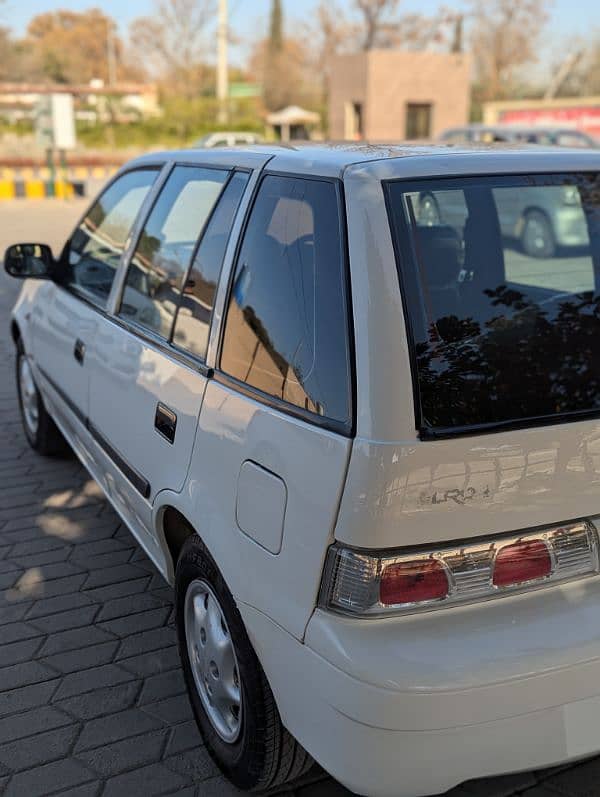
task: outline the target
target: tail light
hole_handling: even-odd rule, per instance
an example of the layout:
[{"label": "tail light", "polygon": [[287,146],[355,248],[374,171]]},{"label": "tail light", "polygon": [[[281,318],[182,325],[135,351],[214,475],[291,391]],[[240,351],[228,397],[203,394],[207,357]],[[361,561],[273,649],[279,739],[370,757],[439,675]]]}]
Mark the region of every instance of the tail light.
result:
[{"label": "tail light", "polygon": [[599,573],[598,534],[593,524],[587,520],[515,535],[480,539],[461,545],[424,549],[411,553],[395,551],[362,551],[335,544],[328,553],[321,592],[320,605],[325,608],[364,617],[420,611],[503,596]]}]

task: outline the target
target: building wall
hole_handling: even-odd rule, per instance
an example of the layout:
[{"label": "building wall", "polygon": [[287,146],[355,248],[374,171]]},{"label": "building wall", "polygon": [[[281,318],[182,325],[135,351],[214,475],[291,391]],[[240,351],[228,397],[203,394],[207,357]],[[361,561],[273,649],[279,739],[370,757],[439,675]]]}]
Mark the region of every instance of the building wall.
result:
[{"label": "building wall", "polygon": [[331,67],[329,87],[329,138],[341,140],[345,138],[346,102],[359,102],[363,104],[366,114],[367,94],[367,54],[362,52],[357,54],[336,56],[331,59]]},{"label": "building wall", "polygon": [[331,138],[344,138],[345,103],[349,101],[364,101],[365,138],[375,141],[388,141],[403,140],[406,135],[406,107],[408,103],[428,103],[432,104],[431,137],[437,137],[445,128],[467,123],[469,114],[471,62],[468,55],[427,52],[410,52],[391,50],[375,50],[354,56],[338,56],[332,59],[329,110]]}]

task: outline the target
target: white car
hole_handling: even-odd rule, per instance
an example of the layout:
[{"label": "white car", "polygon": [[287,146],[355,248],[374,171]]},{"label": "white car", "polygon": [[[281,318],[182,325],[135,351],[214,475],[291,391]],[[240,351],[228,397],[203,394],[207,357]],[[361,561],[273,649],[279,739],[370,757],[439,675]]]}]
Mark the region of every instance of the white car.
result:
[{"label": "white car", "polygon": [[[244,151],[178,152],[148,155],[125,166],[91,207],[56,260],[42,243],[9,247],[4,265],[11,275],[26,279],[11,319],[23,426],[32,447],[45,454],[72,447],[168,582],[174,585],[181,659],[192,705],[207,748],[223,771],[241,789],[265,789],[295,779],[315,761],[358,794],[403,797],[439,793],[469,778],[544,767],[600,752],[600,186],[598,153],[569,150],[479,151],[346,145]],[[586,229],[586,243],[563,258],[530,257],[503,241],[496,194],[550,191],[567,186]],[[425,193],[437,200],[448,190],[461,193],[466,211],[461,228],[419,221],[418,202]]]},{"label": "white car", "polygon": [[194,142],[193,147],[202,149],[218,147],[230,147],[257,144],[262,142],[263,138],[258,134],[253,132],[239,131],[220,131],[207,134]]}]

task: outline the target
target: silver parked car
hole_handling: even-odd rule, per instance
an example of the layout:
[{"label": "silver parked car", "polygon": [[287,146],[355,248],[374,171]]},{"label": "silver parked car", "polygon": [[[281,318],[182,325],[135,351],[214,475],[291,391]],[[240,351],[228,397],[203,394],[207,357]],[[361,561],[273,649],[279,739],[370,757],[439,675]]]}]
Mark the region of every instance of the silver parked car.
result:
[{"label": "silver parked car", "polygon": [[568,147],[596,148],[599,144],[595,139],[582,131],[567,127],[558,127],[524,126],[504,124],[488,125],[475,123],[460,127],[448,129],[441,134],[440,141],[446,143],[485,143],[508,142]]},{"label": "silver parked car", "polygon": [[[580,247],[588,244],[587,226],[576,187],[565,184],[560,186],[532,186],[527,192],[517,192],[500,187],[494,188],[492,192],[497,211],[498,220],[503,237],[514,240],[519,243],[524,253],[532,257],[543,258],[552,257],[559,247]],[[449,180],[447,189],[421,193],[418,199],[418,220],[421,225],[430,226],[445,224],[459,231],[464,228],[468,211],[465,205],[462,192],[453,188]]]},{"label": "silver parked car", "polygon": [[264,139],[258,134],[253,132],[239,131],[218,131],[204,136],[199,139],[193,144],[193,148],[207,148],[224,147],[241,146],[261,143]]}]

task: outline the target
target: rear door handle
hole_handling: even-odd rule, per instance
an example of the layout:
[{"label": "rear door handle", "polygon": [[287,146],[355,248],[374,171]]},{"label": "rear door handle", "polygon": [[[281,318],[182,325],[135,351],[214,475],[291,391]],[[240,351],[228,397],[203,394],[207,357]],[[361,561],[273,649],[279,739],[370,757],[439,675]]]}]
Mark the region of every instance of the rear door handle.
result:
[{"label": "rear door handle", "polygon": [[75,359],[81,366],[84,363],[85,351],[86,348],[84,343],[81,339],[77,339],[74,346],[73,354]]},{"label": "rear door handle", "polygon": [[156,408],[155,419],[154,425],[157,432],[166,439],[169,443],[173,444],[175,437],[177,421],[177,416],[172,410],[159,401]]}]

